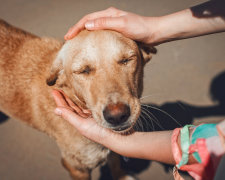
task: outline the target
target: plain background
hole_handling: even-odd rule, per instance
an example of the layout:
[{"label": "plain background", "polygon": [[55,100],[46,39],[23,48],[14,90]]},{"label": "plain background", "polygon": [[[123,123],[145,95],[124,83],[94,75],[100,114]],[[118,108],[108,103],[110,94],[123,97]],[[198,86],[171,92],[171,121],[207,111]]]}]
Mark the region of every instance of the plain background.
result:
[{"label": "plain background", "polygon": [[[213,79],[219,74],[225,71],[225,33],[221,33],[212,35],[174,42],[161,45],[157,47],[158,53],[153,58],[151,62],[145,67],[144,90],[143,96],[150,95],[149,97],[142,101],[160,106],[165,105],[173,105],[177,102],[182,102],[194,107],[208,107],[213,106],[217,103],[212,100],[210,94],[210,86]],[[83,16],[89,13],[107,8],[113,6],[125,10],[147,16],[160,16],[187,8],[203,2],[200,0],[113,0],[68,0],[64,1],[60,0],[39,0],[35,1],[27,0],[0,0],[0,17],[3,19],[16,26],[40,36],[50,36],[62,40],[69,27],[78,21]],[[33,129],[13,119],[9,119],[0,124],[0,180],[26,180],[30,179],[35,180],[69,180],[70,178],[68,174],[60,164],[60,153],[55,143],[48,137],[44,134]],[[138,174],[139,179],[143,180],[154,179],[160,180],[167,179],[172,179],[172,171],[166,172],[161,164],[157,163],[152,163],[147,170],[145,170]],[[193,120],[196,125],[203,122],[220,122],[225,116],[216,114],[204,113]],[[99,176],[98,168],[93,175],[93,179],[97,180]],[[225,81],[223,85],[221,82],[221,87],[224,87]]]}]

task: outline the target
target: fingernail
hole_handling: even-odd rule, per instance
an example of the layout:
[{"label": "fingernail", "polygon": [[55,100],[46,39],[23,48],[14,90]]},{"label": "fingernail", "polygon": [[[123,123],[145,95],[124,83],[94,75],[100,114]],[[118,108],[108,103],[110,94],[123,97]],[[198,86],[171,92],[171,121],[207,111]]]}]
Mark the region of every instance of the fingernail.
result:
[{"label": "fingernail", "polygon": [[69,38],[68,35],[65,35],[64,38],[66,40],[70,39]]},{"label": "fingernail", "polygon": [[56,108],[54,112],[55,112],[56,115],[61,116],[62,115],[62,111],[58,108]]},{"label": "fingernail", "polygon": [[72,30],[74,29],[70,28],[64,37],[65,40],[68,40],[70,37],[72,33]]},{"label": "fingernail", "polygon": [[67,36],[70,35],[73,29],[74,28],[70,28],[66,34]]},{"label": "fingernail", "polygon": [[87,21],[89,22],[85,23],[85,27],[86,29],[90,29],[94,27],[94,22],[92,21]]},{"label": "fingernail", "polygon": [[69,40],[71,35],[71,32],[69,32],[63,37],[67,40]]}]

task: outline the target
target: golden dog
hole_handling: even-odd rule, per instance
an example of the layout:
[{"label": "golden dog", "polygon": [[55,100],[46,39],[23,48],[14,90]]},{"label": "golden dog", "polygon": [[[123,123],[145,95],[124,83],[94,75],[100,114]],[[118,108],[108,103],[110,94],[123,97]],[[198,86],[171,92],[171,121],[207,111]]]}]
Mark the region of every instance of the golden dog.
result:
[{"label": "golden dog", "polygon": [[100,125],[115,131],[121,132],[129,130],[135,123],[140,113],[140,107],[139,100],[142,90],[143,66],[151,57],[149,49],[141,48],[133,41],[116,32],[103,30],[90,32],[86,31],[82,31],[79,35],[64,44],[54,39],[48,38],[41,38],[14,27],[8,24],[4,21],[0,19],[0,110],[13,118],[20,120],[33,127],[46,133],[56,141],[61,151],[64,164],[74,178],[75,179],[90,179],[91,170],[106,160],[109,150],[98,144],[89,140],[82,136],[67,122],[54,114],[55,104],[51,94],[53,88],[61,89],[74,103],[83,108],[90,109],[94,118]]}]

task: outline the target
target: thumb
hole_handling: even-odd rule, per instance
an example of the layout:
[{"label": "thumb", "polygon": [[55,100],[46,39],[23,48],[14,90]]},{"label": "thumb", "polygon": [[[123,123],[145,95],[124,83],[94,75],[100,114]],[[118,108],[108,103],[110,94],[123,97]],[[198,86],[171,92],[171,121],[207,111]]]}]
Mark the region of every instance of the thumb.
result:
[{"label": "thumb", "polygon": [[92,20],[90,20],[85,23],[85,27],[87,30],[91,30],[108,29],[117,31],[121,29],[124,25],[123,17],[101,17],[103,18],[99,18]]},{"label": "thumb", "polygon": [[83,118],[78,115],[74,112],[69,109],[62,107],[57,107],[55,110],[55,114],[56,114],[63,117],[66,120],[71,123],[74,127],[78,129],[80,128],[82,124]]},{"label": "thumb", "polygon": [[60,116],[61,116],[73,125],[81,134],[90,139],[118,153],[122,153],[126,154],[126,147],[127,145],[126,136],[119,134],[113,132],[107,129],[101,127],[96,124],[92,118],[88,118],[86,119],[81,117],[69,109],[61,107],[57,107],[55,110],[55,113]]},{"label": "thumb", "polygon": [[91,139],[96,142],[101,143],[102,139],[104,139],[105,136],[108,135],[109,132],[103,128],[98,125],[97,124],[93,118],[84,118],[80,116],[74,112],[69,109],[62,107],[58,107],[55,109],[55,113],[60,116],[66,120],[73,126],[83,135],[90,139]]}]

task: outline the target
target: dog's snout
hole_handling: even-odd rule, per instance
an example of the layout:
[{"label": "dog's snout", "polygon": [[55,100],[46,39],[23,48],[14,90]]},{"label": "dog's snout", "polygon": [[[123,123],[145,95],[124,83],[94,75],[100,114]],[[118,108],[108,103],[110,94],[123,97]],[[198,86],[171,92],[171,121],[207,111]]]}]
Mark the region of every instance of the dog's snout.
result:
[{"label": "dog's snout", "polygon": [[106,121],[111,124],[117,126],[115,125],[119,125],[127,121],[130,115],[130,107],[127,105],[122,103],[118,103],[116,104],[111,104],[107,105],[103,111],[103,114]]}]

